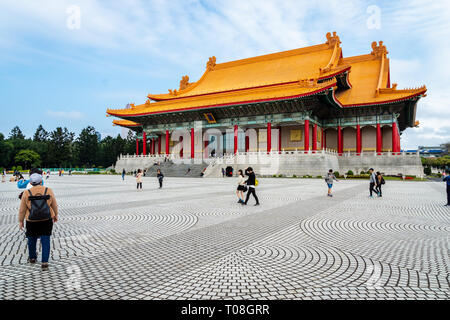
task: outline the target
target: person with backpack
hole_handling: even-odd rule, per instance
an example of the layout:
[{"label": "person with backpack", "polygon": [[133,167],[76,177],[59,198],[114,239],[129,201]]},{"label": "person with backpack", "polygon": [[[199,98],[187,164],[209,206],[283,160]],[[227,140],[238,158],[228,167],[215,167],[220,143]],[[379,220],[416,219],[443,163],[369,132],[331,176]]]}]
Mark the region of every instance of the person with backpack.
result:
[{"label": "person with backpack", "polygon": [[58,206],[53,192],[50,188],[42,186],[42,175],[38,173],[33,173],[30,177],[30,183],[33,187],[25,191],[22,196],[19,211],[19,229],[23,230],[25,224],[29,255],[28,262],[34,264],[37,259],[36,247],[37,239],[40,238],[42,249],[42,255],[41,266],[42,270],[48,270],[48,264],[50,252],[50,239],[54,223],[58,221]]},{"label": "person with backpack", "polygon": [[244,192],[248,191],[247,190],[247,188],[245,185],[245,178],[242,170],[238,170],[238,185],[237,187],[236,194],[238,197],[238,203],[243,203],[244,201]]},{"label": "person with backpack", "polygon": [[246,169],[246,173],[247,171],[249,177],[248,178],[246,181],[247,187],[248,187],[248,191],[245,202],[244,202],[240,204],[247,205],[250,195],[252,194],[256,201],[255,207],[260,205],[259,200],[257,196],[255,191],[257,183],[256,176],[251,167],[249,167]]},{"label": "person with backpack", "polygon": [[160,169],[158,169],[157,172],[157,178],[159,182],[159,186],[160,190],[162,188],[164,175],[162,173]]},{"label": "person with backpack", "polygon": [[377,172],[376,175],[376,184],[375,191],[377,192],[378,196],[378,197],[382,197],[382,192],[381,187],[384,183],[385,185],[385,181],[381,173],[379,172]]},{"label": "person with backpack", "polygon": [[444,173],[443,177],[443,181],[446,182],[447,201],[447,202],[446,206],[450,206],[450,171],[447,171],[447,172],[446,176]]},{"label": "person with backpack", "polygon": [[327,174],[326,173],[325,182],[327,183],[328,187],[328,191],[327,196],[329,197],[333,197],[332,193],[333,181],[339,181],[334,174],[332,169],[331,168]]}]

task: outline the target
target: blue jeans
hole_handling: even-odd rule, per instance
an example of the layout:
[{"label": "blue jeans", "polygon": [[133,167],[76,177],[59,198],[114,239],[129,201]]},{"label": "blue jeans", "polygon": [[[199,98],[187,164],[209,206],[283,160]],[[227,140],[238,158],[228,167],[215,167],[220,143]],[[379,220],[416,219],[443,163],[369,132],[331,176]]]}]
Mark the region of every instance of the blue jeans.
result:
[{"label": "blue jeans", "polygon": [[[40,236],[42,248],[42,263],[48,263],[50,252],[50,236]],[[30,237],[27,237],[28,242],[29,258],[30,259],[37,259],[36,247],[37,239],[40,237],[34,237],[28,236]]]}]

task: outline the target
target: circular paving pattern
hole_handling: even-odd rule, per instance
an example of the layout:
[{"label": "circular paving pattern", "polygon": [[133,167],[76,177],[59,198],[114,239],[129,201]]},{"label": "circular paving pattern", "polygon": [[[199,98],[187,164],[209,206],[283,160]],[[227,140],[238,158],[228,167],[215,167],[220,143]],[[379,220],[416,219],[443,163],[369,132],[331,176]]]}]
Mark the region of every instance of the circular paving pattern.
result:
[{"label": "circular paving pattern", "polygon": [[[365,299],[449,299],[450,233],[450,208],[442,206],[445,189],[440,183],[387,182],[382,198],[368,199],[368,184],[364,181],[342,181],[334,187],[334,198],[326,198],[326,186],[321,179],[262,179],[257,191],[262,206],[254,207],[252,198],[248,206],[238,205],[235,193],[235,179],[167,178],[163,189],[158,190],[155,178],[144,178],[144,191],[136,191],[135,180],[128,176],[124,182],[119,176],[53,176],[45,183],[54,190],[59,204],[60,220],[55,224],[52,239],[51,268],[48,274],[43,274],[38,267],[26,263],[27,251],[24,233],[17,228],[18,190],[14,183],[0,184],[0,299],[35,299],[44,298],[93,299]],[[79,288],[74,290],[69,282],[78,280]]]}]

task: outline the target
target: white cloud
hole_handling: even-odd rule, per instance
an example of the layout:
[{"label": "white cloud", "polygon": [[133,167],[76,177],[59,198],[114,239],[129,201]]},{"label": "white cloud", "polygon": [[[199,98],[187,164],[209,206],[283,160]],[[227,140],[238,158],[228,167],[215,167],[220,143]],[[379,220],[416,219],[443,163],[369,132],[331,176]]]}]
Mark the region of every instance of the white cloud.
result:
[{"label": "white cloud", "polygon": [[47,110],[46,114],[49,116],[56,118],[71,119],[80,119],[84,118],[84,114],[78,111],[59,111]]}]

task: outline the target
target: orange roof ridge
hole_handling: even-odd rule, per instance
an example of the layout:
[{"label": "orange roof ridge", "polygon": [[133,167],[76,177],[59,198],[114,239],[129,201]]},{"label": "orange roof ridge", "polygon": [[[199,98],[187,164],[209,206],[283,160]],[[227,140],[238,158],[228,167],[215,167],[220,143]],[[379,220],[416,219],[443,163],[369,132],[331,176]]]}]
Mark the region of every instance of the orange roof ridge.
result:
[{"label": "orange roof ridge", "polygon": [[419,86],[421,87],[409,88],[397,89],[397,83],[393,83],[392,87],[390,88],[381,88],[380,90],[380,94],[399,93],[414,93],[422,91],[427,91],[427,89],[425,85]]}]

